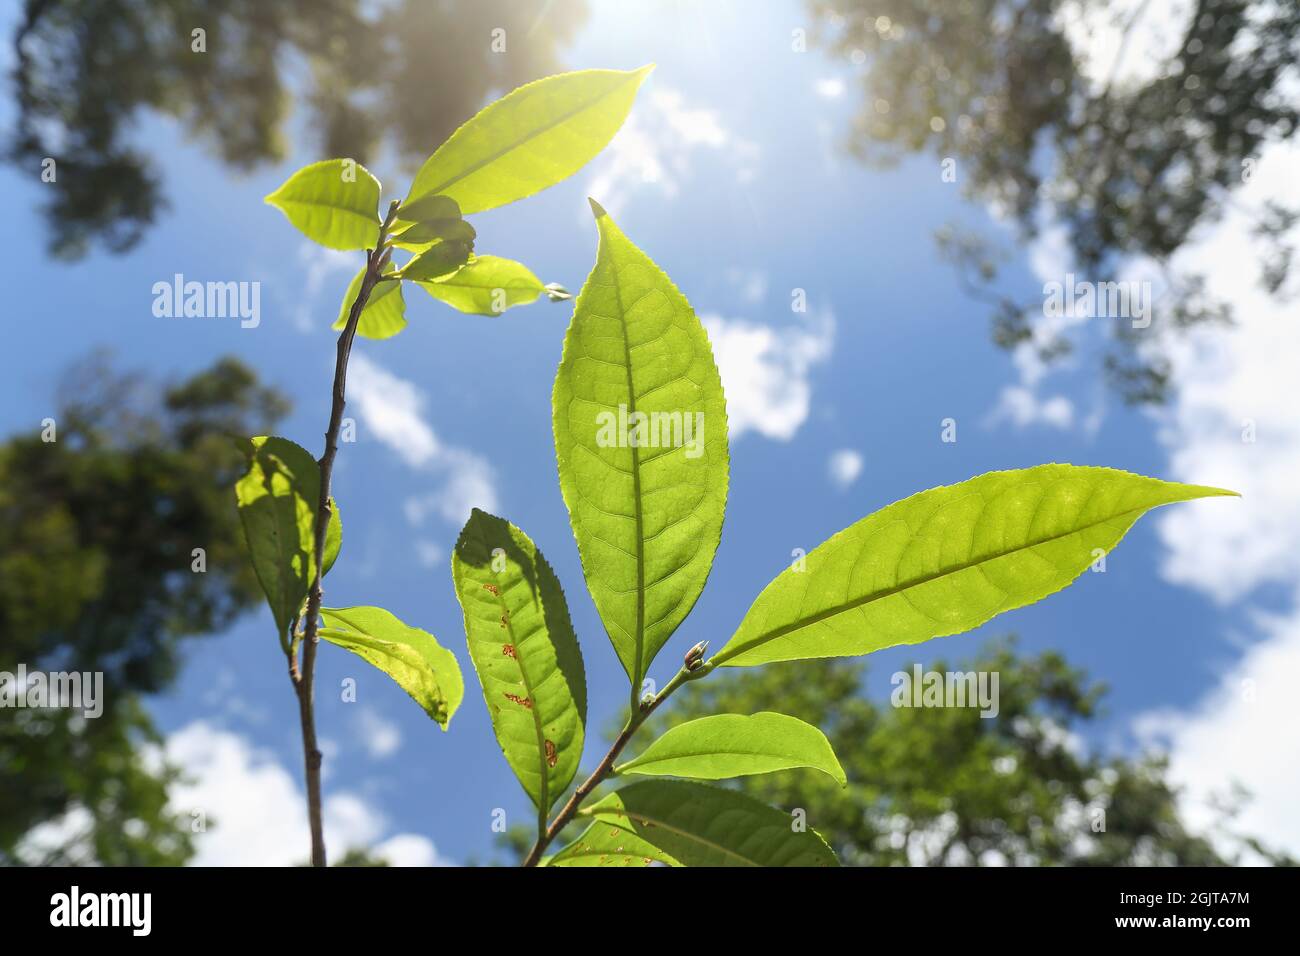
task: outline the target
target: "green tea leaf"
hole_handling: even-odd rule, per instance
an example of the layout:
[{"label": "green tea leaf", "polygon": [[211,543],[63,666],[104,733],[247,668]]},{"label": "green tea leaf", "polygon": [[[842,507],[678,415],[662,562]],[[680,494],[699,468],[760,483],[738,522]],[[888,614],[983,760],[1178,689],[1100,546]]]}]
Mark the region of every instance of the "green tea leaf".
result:
[{"label": "green tea leaf", "polygon": [[400,233],[399,238],[404,247],[429,244],[445,239],[471,243],[476,239],[477,232],[472,225],[463,219],[439,219],[415,223]]},{"label": "green tea leaf", "polygon": [[638,688],[653,658],[693,607],[705,584],[721,534],[728,484],[727,418],[722,386],[706,334],[689,303],[668,278],[593,201],[600,237],[597,261],[578,298],[553,389],[553,419],[560,483],[578,546],[587,583],[608,634],[634,688]]},{"label": "green tea leaf", "polygon": [[454,654],[442,646],[427,632],[407,625],[386,609],[362,606],[345,608],[321,608],[321,618],[324,625],[319,632],[321,638],[352,652],[388,675],[404,690],[445,730],[463,698],[463,679]]},{"label": "green tea leaf", "polygon": [[793,567],[780,574],[757,598],[729,641],[711,661],[717,665],[747,666],[785,660],[857,655],[967,631],[1008,610],[1028,605],[1063,588],[1118,542],[1144,512],[1162,504],[1236,493],[1215,488],[1170,483],[1107,468],[1052,464],[1021,470],[992,472],[952,486],[935,488],[894,503],[838,533],[805,557],[806,570]]},{"label": "green tea leaf", "polygon": [[461,219],[463,214],[459,204],[449,196],[430,194],[415,200],[406,202],[399,207],[397,215],[398,222],[414,223],[433,220]]},{"label": "green tea leaf", "polygon": [[450,196],[430,195],[400,207],[394,231],[395,243],[399,248],[416,249],[442,239],[454,239],[471,243],[477,236],[474,227],[463,219],[458,205]]},{"label": "green tea leaf", "polygon": [[592,824],[572,843],[562,849],[547,861],[546,866],[573,867],[605,867],[612,868],[645,867],[659,861],[669,865],[679,865],[673,858],[627,829],[597,822]]},{"label": "green tea leaf", "polygon": [[297,171],[275,191],[264,198],[267,203],[280,209],[293,225],[315,242],[332,249],[344,250],[372,248],[377,239],[380,222],[377,211],[380,195],[380,183],[367,169],[351,160],[335,159],[311,164]]},{"label": "green tea leaf", "polygon": [[535,804],[545,812],[560,797],[575,775],[582,753],[586,712],[586,686],[582,659],[561,587],[547,561],[524,532],[504,520],[475,508],[456,545],[452,561],[453,579],[462,609],[471,659],[478,675],[496,736],[508,763]]},{"label": "green tea leaf", "polygon": [[495,256],[474,256],[467,264],[448,276],[431,282],[416,283],[435,298],[463,312],[482,315],[496,315],[510,307],[534,302],[545,288],[539,279],[525,266],[515,261]]},{"label": "green tea leaf", "polygon": [[399,271],[402,279],[431,281],[450,275],[466,264],[472,251],[472,243],[456,240],[445,240],[436,243],[418,254]]},{"label": "green tea leaf", "polygon": [[578,811],[599,823],[626,830],[655,847],[674,866],[838,866],[834,853],[814,830],[795,830],[791,816],[737,791],[685,781],[657,780],[631,784]]},{"label": "green tea leaf", "polygon": [[[251,439],[249,470],[236,484],[237,505],[256,575],[265,593],[282,640],[288,640],[292,622],[301,609],[314,575],[314,524],[320,489],[319,463],[305,449],[284,438],[262,436]],[[341,545],[342,529],[338,507],[331,498],[331,520],[327,527],[323,565],[326,573],[332,567]]]},{"label": "green tea leaf", "polygon": [[525,85],[493,103],[460,127],[423,165],[412,184],[407,204],[433,193],[455,199],[464,215],[495,208],[531,195],[566,179],[598,154],[623,124],[639,87],[652,66],[633,71],[589,70],[551,76]]},{"label": "green tea leaf", "polygon": [[335,562],[341,549],[342,537],[342,526],[340,510],[335,499],[331,496],[329,500],[331,509],[329,521],[327,525],[323,551],[323,566],[322,577],[328,574]]},{"label": "green tea leaf", "polygon": [[[373,288],[358,321],[357,334],[368,339],[386,339],[399,333],[408,325],[405,316],[405,305],[400,280],[380,281]],[[335,331],[342,330],[346,325],[352,306],[359,292],[366,271],[364,267],[351,281],[341,303],[338,316],[332,327]],[[385,268],[385,274],[391,274],[395,268],[390,261]]]},{"label": "green tea leaf", "polygon": [[723,714],[704,717],[672,727],[635,758],[616,768],[616,773],[719,779],[804,767],[819,770],[831,776],[843,786],[847,780],[826,736],[816,727],[794,717],[772,712],[761,712],[751,716]]}]

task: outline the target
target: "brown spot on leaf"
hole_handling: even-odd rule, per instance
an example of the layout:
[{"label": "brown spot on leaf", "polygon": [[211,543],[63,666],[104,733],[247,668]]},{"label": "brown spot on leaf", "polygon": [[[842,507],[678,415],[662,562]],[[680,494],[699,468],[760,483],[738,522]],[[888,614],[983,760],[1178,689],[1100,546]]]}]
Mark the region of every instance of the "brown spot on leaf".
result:
[{"label": "brown spot on leaf", "polygon": [[531,700],[526,697],[521,697],[517,695],[506,693],[504,696],[509,700],[526,708],[531,710],[533,705]]},{"label": "brown spot on leaf", "polygon": [[483,589],[488,591],[495,596],[500,596],[500,589],[494,584],[487,583],[482,585]]},{"label": "brown spot on leaf", "polygon": [[500,627],[503,629],[507,628],[509,623],[508,614],[503,612],[500,619]]},{"label": "brown spot on leaf", "polygon": [[550,739],[545,739],[545,752],[547,765],[553,769],[558,761],[558,753],[555,745]]}]

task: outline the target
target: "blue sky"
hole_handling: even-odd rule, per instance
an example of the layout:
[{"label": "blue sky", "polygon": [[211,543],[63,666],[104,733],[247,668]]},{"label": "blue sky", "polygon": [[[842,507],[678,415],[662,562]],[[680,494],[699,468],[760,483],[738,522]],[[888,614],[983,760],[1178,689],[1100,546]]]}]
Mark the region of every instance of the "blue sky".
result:
[{"label": "blue sky", "polygon": [[[691,300],[713,336],[733,422],[730,501],[721,544],[706,593],[652,670],[662,683],[697,639],[723,643],[754,596],[791,558],[866,514],[912,492],[991,470],[1054,461],[1097,464],[1207,484],[1282,483],[1296,452],[1293,429],[1265,449],[1234,441],[1238,418],[1276,416],[1287,395],[1281,366],[1257,363],[1296,341],[1208,347],[1240,365],[1157,417],[1106,400],[1091,364],[1042,376],[989,342],[987,308],[967,298],[935,252],[933,230],[953,220],[995,231],[1003,227],[940,177],[938,157],[918,156],[885,173],[857,165],[839,148],[855,98],[852,64],[790,51],[791,29],[807,25],[800,6],[720,4],[703,13],[677,5],[603,3],[565,57],[571,67],[657,65],[623,134],[593,166],[540,196],[476,217],[479,251],[512,257],[576,292],[590,268],[597,240],[584,197],[592,193]],[[326,604],[381,604],[455,651],[471,684],[449,733],[441,733],[396,686],[332,646],[321,649],[318,683],[332,852],[351,842],[381,844],[405,860],[462,860],[491,853],[493,809],[522,821],[532,812],[497,748],[468,659],[447,558],[460,526],[456,509],[474,502],[508,517],[535,538],[563,581],[587,666],[592,729],[622,717],[626,683],[587,594],[555,476],[548,397],[571,305],[541,302],[494,319],[462,315],[408,290],[408,330],[389,342],[358,342],[350,407],[359,441],[341,449],[334,488],[346,526],[342,557],[328,580]],[[56,380],[67,364],[97,346],[111,346],[123,364],[177,378],[234,353],[291,396],[295,410],[280,431],[318,453],[327,410],[335,338],[328,328],[360,257],[314,250],[263,198],[312,152],[244,178],[223,168],[167,121],[142,117],[137,140],[163,170],[171,208],[129,256],[94,255],[73,265],[46,260],[38,234],[39,173],[0,167],[4,220],[3,253],[11,280],[10,344],[0,387],[0,434],[33,429],[51,411]],[[1141,521],[1107,563],[1063,593],[964,636],[874,655],[867,692],[885,697],[889,674],[914,662],[973,653],[982,639],[1015,630],[1026,652],[1055,648],[1113,688],[1088,745],[1132,749],[1152,734],[1179,752],[1188,785],[1209,785],[1257,766],[1227,767],[1215,722],[1231,718],[1241,735],[1266,735],[1267,715],[1221,699],[1238,682],[1273,673],[1258,654],[1293,644],[1295,512],[1210,515],[1235,501],[1187,504],[1187,517]],[[181,796],[218,821],[200,856],[208,863],[306,858],[296,708],[268,611],[256,612],[219,637],[190,642],[181,682],[152,709],[199,783]],[[153,317],[151,286],[178,273],[195,280],[260,280],[262,323]],[[1006,269],[1003,288],[1030,297],[1062,264],[1048,240]],[[1262,836],[1280,838],[1281,802],[1297,777],[1251,779],[1279,809],[1248,818]],[[401,171],[376,163],[387,197],[405,193]],[[1179,369],[1223,371],[1199,350],[1187,349]],[[339,701],[343,678],[359,681],[358,703]],[[940,441],[942,419],[957,419],[958,441]],[[793,290],[806,290],[808,313],[790,311]],[[1020,418],[1006,410],[1008,389],[1019,395]],[[1271,553],[1254,539],[1271,529]],[[1217,233],[1199,253],[1213,258]]]}]

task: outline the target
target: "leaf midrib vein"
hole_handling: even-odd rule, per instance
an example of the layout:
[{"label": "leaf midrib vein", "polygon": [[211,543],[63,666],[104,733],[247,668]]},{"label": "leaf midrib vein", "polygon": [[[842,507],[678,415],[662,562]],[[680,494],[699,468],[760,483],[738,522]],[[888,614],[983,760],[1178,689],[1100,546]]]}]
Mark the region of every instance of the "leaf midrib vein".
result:
[{"label": "leaf midrib vein", "polygon": [[967,561],[909,581],[837,605],[760,635],[738,646],[729,654],[725,647],[715,658],[716,663],[720,663],[791,633],[812,626],[835,616],[902,593],[911,589],[997,560],[1078,534],[1131,515],[1139,516],[1157,505],[1131,509],[1079,527],[973,560]]},{"label": "leaf midrib vein", "polygon": [[[645,550],[639,452],[638,446],[631,444],[633,492],[635,501],[634,514],[636,541],[635,551],[637,590],[632,689],[633,706],[635,707],[642,677],[644,636],[645,598]],[[609,248],[609,264],[613,289],[619,312],[618,325],[622,339],[625,362],[629,420],[637,412],[627,325],[627,315],[619,283],[617,257],[616,250]]]},{"label": "leaf midrib vein", "polygon": [[514,649],[514,656],[527,697],[533,703],[529,710],[532,715],[536,733],[537,755],[540,773],[540,783],[539,802],[546,811],[550,810],[549,795],[549,778],[545,744],[545,733],[541,712],[541,703],[536,697],[522,659],[523,651],[515,635],[513,616],[505,601],[504,593],[499,593],[495,596],[505,621],[507,634]]},{"label": "leaf midrib vein", "polygon": [[[413,198],[418,198],[431,194],[443,194],[448,187],[466,179],[477,172],[507,155],[512,151],[560,126],[579,114],[598,105],[621,88],[621,84],[605,91],[597,97],[562,115],[552,122],[533,131],[523,138],[515,141],[474,164],[451,178]],[[437,150],[431,159],[437,156]]]},{"label": "leaf midrib vein", "polygon": [[753,860],[697,834],[674,826],[664,821],[645,814],[633,812],[624,808],[606,809],[601,812],[624,817],[634,822],[649,826],[655,826],[733,858],[749,866],[762,866],[759,862]]}]

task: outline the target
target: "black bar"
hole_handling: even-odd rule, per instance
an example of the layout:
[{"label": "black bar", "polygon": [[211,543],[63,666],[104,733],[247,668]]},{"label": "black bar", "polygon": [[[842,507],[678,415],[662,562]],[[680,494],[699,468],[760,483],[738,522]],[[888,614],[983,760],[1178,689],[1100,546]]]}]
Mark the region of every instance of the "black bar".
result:
[{"label": "black bar", "polygon": [[[1240,933],[1261,930],[1293,935],[1298,921],[1295,898],[1300,885],[1295,869],[921,869],[597,871],[590,870],[444,869],[92,869],[0,869],[0,928],[16,952],[32,937],[98,936],[115,940],[255,944],[283,939],[335,945],[352,940],[362,943],[411,934],[440,949],[459,936],[487,931],[501,944],[517,933],[520,948],[532,937],[531,924],[542,921],[556,942],[603,925],[635,938],[667,939],[680,929],[698,941],[701,931],[730,942],[780,926],[796,946],[802,932],[815,947],[824,931],[872,932],[893,929],[913,933],[917,944],[937,932],[975,940],[1042,931],[1061,941],[1099,936],[1186,939],[1199,936],[1230,942]],[[126,910],[117,896],[103,910],[120,912],[118,927],[54,926],[51,919],[69,921],[72,887],[76,885],[82,913],[101,908],[99,894],[149,894],[149,935],[136,936],[129,915],[143,924],[143,910]]]}]

